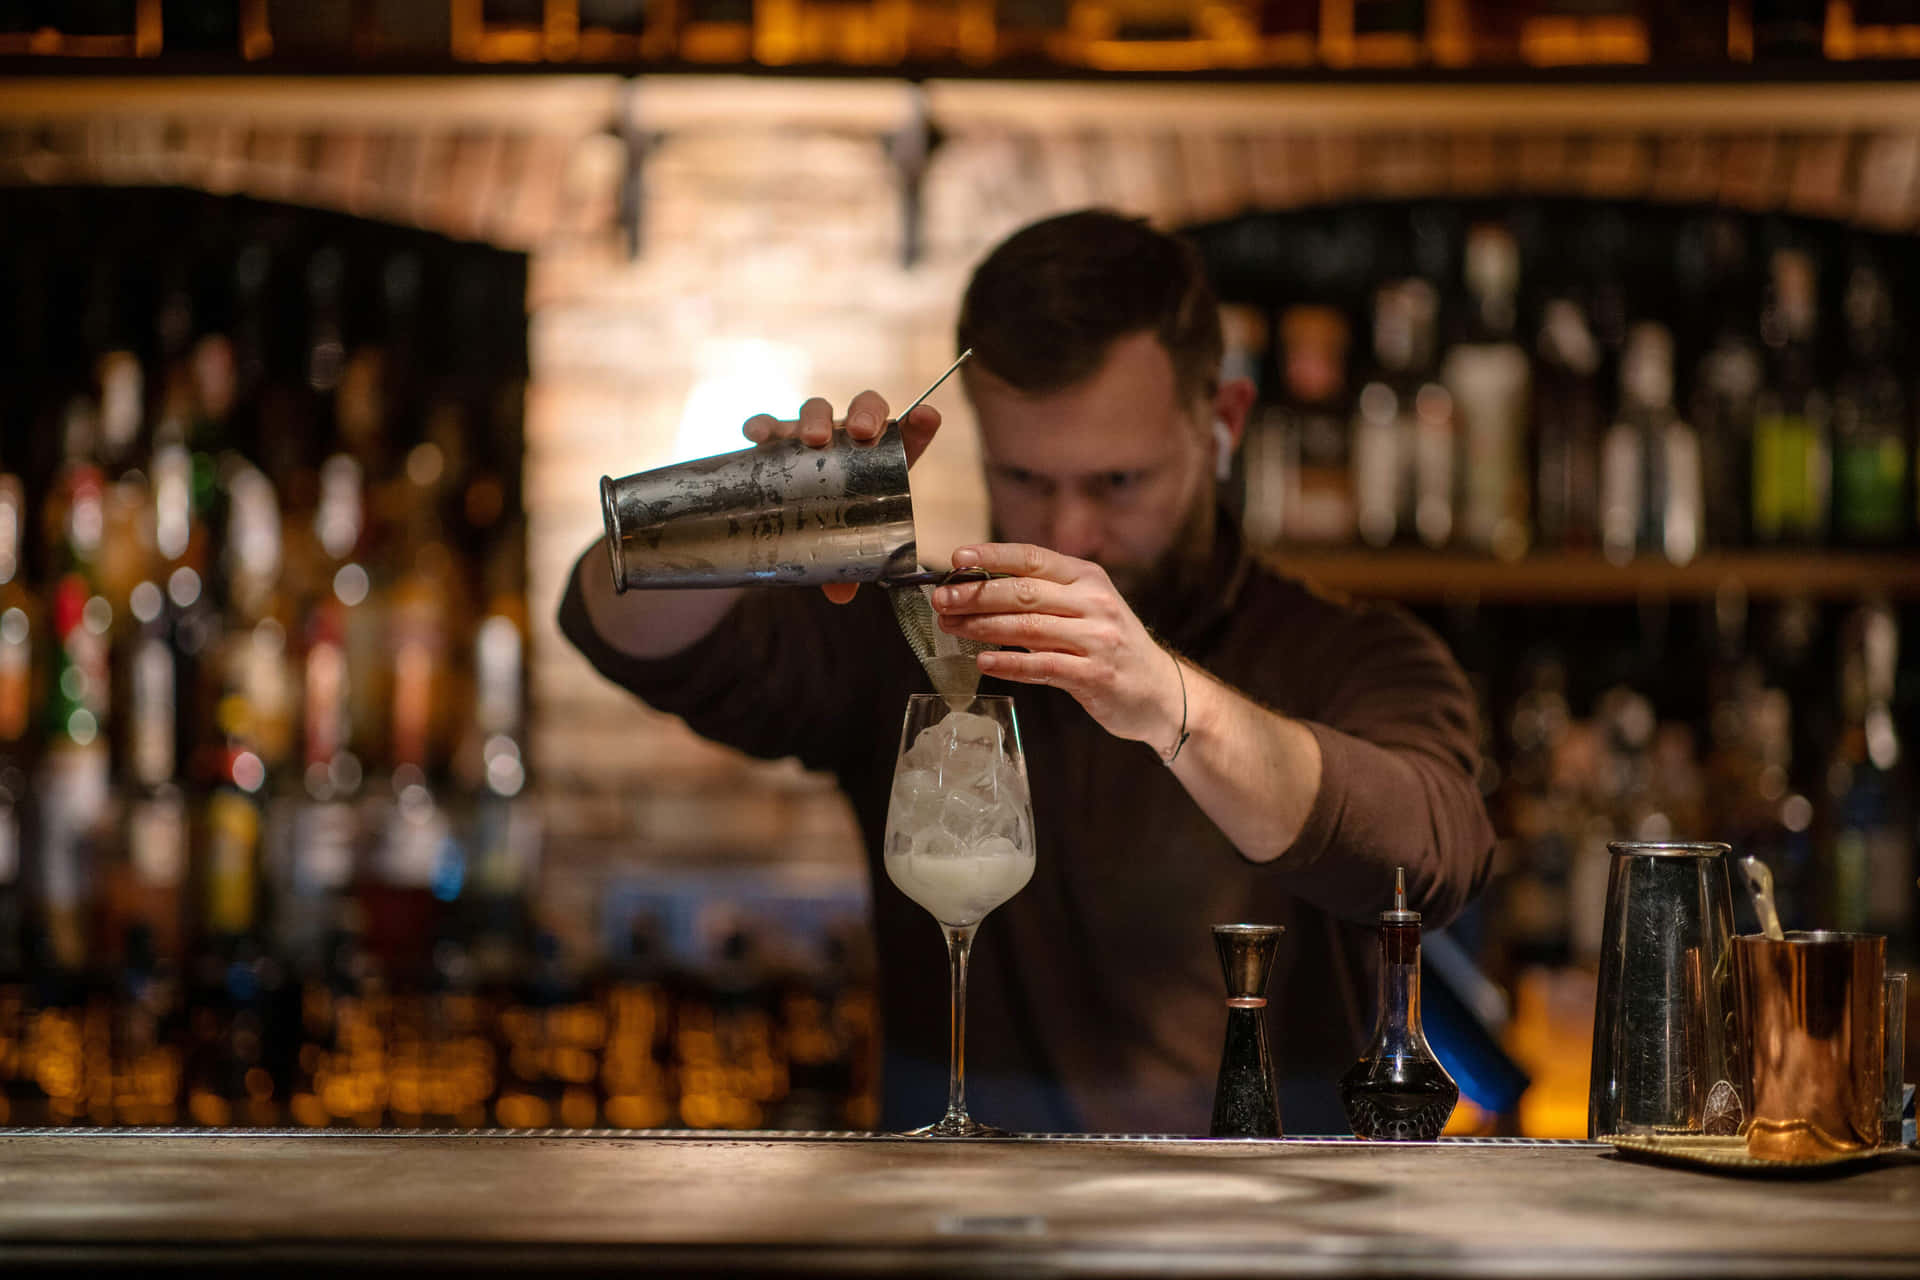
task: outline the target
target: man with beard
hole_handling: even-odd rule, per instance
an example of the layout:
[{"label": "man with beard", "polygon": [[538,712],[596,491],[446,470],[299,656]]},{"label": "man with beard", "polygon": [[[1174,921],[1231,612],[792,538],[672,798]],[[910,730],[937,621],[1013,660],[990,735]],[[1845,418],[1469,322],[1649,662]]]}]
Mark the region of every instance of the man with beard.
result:
[{"label": "man with beard", "polygon": [[[967,1042],[969,1110],[984,1122],[1022,1131],[1199,1132],[1207,1125],[1223,1023],[1223,986],[1208,926],[1249,920],[1286,926],[1270,986],[1287,1131],[1344,1131],[1333,1081],[1358,1055],[1368,1028],[1373,915],[1390,904],[1395,866],[1407,868],[1410,902],[1435,926],[1454,916],[1485,879],[1493,838],[1476,785],[1476,713],[1468,686],[1438,639],[1400,612],[1333,601],[1253,560],[1217,504],[1216,479],[1239,441],[1255,394],[1245,379],[1222,380],[1219,314],[1196,254],[1186,244],[1112,212],[1086,211],[1042,221],[1011,236],[976,269],[962,304],[956,345],[976,352],[962,375],[981,430],[994,542],[957,549],[952,562],[1006,576],[937,590],[939,626],[1002,648],[981,653],[982,692],[1015,692],[1032,785],[1038,857],[1033,880],[980,930],[972,954]],[[883,873],[882,836],[905,695],[928,687],[880,591],[613,592],[602,546],[584,554],[561,609],[562,629],[602,673],[707,735],[762,757],[793,756],[836,775],[851,799],[869,848],[886,1048],[883,1125],[898,1129],[937,1118],[945,1105],[947,1015],[938,931]],[[836,424],[830,405],[815,398],[791,422],[756,416],[744,428],[756,443],[786,435],[824,446]],[[868,390],[850,402],[842,427],[859,440],[877,436],[889,417],[885,400]],[[910,461],[927,447],[940,415],[921,405],[902,424]]]}]

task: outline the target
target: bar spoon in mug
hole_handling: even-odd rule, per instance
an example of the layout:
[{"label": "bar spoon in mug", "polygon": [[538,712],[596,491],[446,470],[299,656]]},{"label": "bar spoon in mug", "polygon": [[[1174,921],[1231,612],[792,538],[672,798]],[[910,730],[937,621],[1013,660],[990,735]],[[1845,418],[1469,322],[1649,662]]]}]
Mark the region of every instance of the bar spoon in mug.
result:
[{"label": "bar spoon in mug", "polygon": [[1764,934],[1771,941],[1785,941],[1774,901],[1772,877],[1767,865],[1752,854],[1741,857],[1740,864]]}]

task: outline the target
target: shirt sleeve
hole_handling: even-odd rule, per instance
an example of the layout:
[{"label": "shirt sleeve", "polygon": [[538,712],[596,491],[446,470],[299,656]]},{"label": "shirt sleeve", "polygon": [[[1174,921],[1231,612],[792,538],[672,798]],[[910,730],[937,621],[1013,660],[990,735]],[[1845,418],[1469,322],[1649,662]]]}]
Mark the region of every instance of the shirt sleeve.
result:
[{"label": "shirt sleeve", "polygon": [[748,591],[706,637],[673,656],[640,659],[611,646],[593,626],[580,583],[582,572],[604,572],[604,565],[587,563],[596,553],[590,550],[576,565],[559,609],[559,629],[600,674],[659,710],[682,717],[696,733],[761,758],[796,756],[811,769],[835,770],[853,737],[848,719],[858,699],[847,695],[856,677],[854,655],[862,651],[861,636],[871,617],[872,600],[834,606],[818,591],[790,588]]},{"label": "shirt sleeve", "polygon": [[1362,608],[1346,627],[1335,627],[1316,644],[1321,670],[1333,673],[1324,700],[1305,723],[1321,748],[1322,770],[1319,792],[1298,838],[1277,865],[1295,893],[1337,915],[1362,922],[1388,906],[1396,866],[1406,869],[1409,903],[1431,928],[1448,923],[1483,886],[1493,859],[1494,835],[1478,785],[1478,720],[1472,691],[1440,639],[1395,608]]}]

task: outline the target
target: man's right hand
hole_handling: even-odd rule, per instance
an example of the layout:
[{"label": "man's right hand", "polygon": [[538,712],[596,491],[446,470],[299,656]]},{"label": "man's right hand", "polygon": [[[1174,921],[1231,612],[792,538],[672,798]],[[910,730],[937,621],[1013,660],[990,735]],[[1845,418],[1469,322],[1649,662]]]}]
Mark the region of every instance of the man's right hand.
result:
[{"label": "man's right hand", "polygon": [[[784,421],[762,413],[746,420],[742,433],[758,445],[779,439],[797,438],[810,447],[826,447],[836,426],[842,426],[854,441],[870,442],[880,437],[890,417],[887,402],[877,391],[867,390],[857,394],[849,404],[844,422],[836,424],[830,402],[817,396],[804,402],[796,419]],[[900,424],[907,462],[911,467],[926,449],[940,426],[941,416],[935,407],[924,403],[915,407]],[[858,583],[834,583],[821,588],[834,603],[846,603],[854,597]]]}]

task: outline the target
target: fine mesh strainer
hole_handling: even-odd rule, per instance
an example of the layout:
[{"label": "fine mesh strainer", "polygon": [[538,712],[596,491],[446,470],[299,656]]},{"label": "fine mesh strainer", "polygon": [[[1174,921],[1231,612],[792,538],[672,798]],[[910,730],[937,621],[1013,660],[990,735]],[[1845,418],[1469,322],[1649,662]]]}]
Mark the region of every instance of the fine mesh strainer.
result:
[{"label": "fine mesh strainer", "polygon": [[916,658],[926,671],[936,691],[957,711],[974,698],[980,677],[975,657],[989,645],[947,633],[938,626],[930,595],[940,585],[956,582],[983,581],[992,576],[982,569],[962,569],[938,576],[936,581],[916,585],[890,586],[888,591],[899,626]]}]

